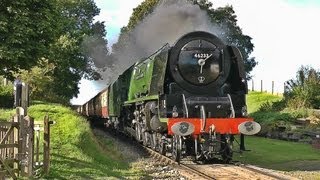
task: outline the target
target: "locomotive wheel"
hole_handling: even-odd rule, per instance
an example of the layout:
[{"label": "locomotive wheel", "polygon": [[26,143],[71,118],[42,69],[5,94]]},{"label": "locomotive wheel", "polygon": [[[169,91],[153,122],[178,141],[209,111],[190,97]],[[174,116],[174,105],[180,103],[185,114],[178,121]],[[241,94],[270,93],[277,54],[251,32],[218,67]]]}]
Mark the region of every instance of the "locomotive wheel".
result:
[{"label": "locomotive wheel", "polygon": [[194,155],[194,161],[198,161],[203,159],[202,150],[202,145],[200,144],[198,144],[198,140],[196,138],[194,141],[195,148],[194,146],[194,152],[195,150]]},{"label": "locomotive wheel", "polygon": [[222,147],[223,151],[221,155],[222,157],[223,162],[225,163],[229,163],[232,159],[233,154],[232,147],[232,142],[227,142],[226,138],[224,137],[222,144]]},{"label": "locomotive wheel", "polygon": [[136,139],[139,143],[140,142],[142,141],[142,132],[141,127],[139,123],[136,123],[135,125]]},{"label": "locomotive wheel", "polygon": [[149,145],[150,135],[149,133],[145,131],[143,134],[142,138],[143,140],[143,145],[147,147]]},{"label": "locomotive wheel", "polygon": [[161,135],[163,134],[157,133],[158,147],[159,153],[163,155],[166,155],[167,147],[167,143],[165,142],[167,142],[164,136]]},{"label": "locomotive wheel", "polygon": [[151,134],[151,140],[150,138],[151,142],[150,140],[151,148],[154,150],[156,150],[158,145],[157,138],[157,136],[155,132]]},{"label": "locomotive wheel", "polygon": [[226,145],[225,149],[222,155],[222,159],[224,163],[229,163],[232,159],[233,154],[231,148],[230,149],[229,145]]},{"label": "locomotive wheel", "polygon": [[180,163],[181,156],[182,142],[181,136],[175,135],[174,134],[172,141],[172,156],[173,160],[174,160],[179,163]]},{"label": "locomotive wheel", "polygon": [[166,151],[167,147],[166,149],[166,143],[164,142],[160,142],[159,148],[161,150],[159,152],[161,153],[159,154],[166,155]]},{"label": "locomotive wheel", "polygon": [[165,155],[166,155],[167,147],[166,148],[167,145],[164,139],[163,141],[161,138],[159,145],[159,150],[160,154]]}]

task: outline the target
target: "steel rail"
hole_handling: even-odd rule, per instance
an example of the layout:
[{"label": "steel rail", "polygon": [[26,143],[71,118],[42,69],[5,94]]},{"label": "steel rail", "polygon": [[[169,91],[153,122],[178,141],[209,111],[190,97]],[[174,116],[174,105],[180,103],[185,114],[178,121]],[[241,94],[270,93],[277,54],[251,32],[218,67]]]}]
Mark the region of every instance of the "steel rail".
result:
[{"label": "steel rail", "polygon": [[194,174],[199,176],[204,179],[207,179],[214,180],[215,178],[208,175],[200,171],[185,164],[181,163],[179,164],[175,161],[166,156],[165,156],[150,148],[143,146],[142,146],[150,155],[160,161],[165,162],[172,165],[176,168],[182,169],[186,171],[191,175],[191,173],[195,173]]},{"label": "steel rail", "polygon": [[283,176],[275,175],[276,174],[266,172],[252,167],[249,166],[251,165],[247,165],[242,164],[238,165],[234,165],[245,169],[246,169],[250,171],[252,171],[263,175],[268,176],[272,178],[274,178],[280,180],[291,180],[296,178],[293,177],[288,177],[284,175]]},{"label": "steel rail", "polygon": [[[189,166],[186,164],[182,163],[178,164],[177,162],[168,157],[163,155],[156,151],[148,147],[141,145],[141,147],[145,149],[150,156],[162,162],[168,163],[169,164],[178,169],[180,169],[186,171],[190,176],[193,175],[200,177],[204,179],[208,179],[212,180],[217,179],[217,177],[211,176],[199,170],[198,170],[194,167]],[[234,163],[229,164],[229,165],[243,169],[249,171],[256,173],[258,175],[263,175],[268,177],[272,179],[287,180],[295,179],[296,178],[286,175],[276,175],[276,173],[271,173],[260,170],[253,167],[249,167],[251,166],[249,165]]]}]

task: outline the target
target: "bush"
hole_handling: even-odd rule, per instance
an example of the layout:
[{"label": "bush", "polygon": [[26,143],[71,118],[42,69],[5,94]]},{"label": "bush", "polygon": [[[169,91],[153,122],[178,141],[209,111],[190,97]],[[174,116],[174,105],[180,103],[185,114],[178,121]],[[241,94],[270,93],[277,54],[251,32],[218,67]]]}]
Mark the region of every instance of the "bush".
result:
[{"label": "bush", "polygon": [[281,110],[285,109],[286,105],[286,102],[284,100],[280,100],[280,101],[269,102],[269,101],[262,103],[258,110],[259,111],[265,112],[270,111],[283,111]]},{"label": "bush", "polygon": [[314,69],[310,67],[304,67],[302,66],[297,73],[297,76],[295,80],[294,79],[287,81],[287,88],[285,94],[285,98],[287,101],[288,107],[296,109],[305,108],[320,108],[320,72],[319,72]]},{"label": "bush", "polygon": [[259,122],[260,123],[264,122],[267,123],[279,122],[280,121],[289,122],[293,120],[294,119],[291,114],[284,112],[283,113],[281,112],[264,111],[256,111],[258,112],[251,113],[250,116],[255,119],[255,121]]},{"label": "bush", "polygon": [[3,108],[12,108],[14,103],[13,88],[12,86],[0,86],[0,107]]},{"label": "bush", "polygon": [[298,109],[293,109],[295,110],[289,109],[287,109],[284,111],[291,114],[293,118],[297,119],[298,118],[305,118],[309,116],[310,114],[311,116],[312,110],[305,108],[302,108]]},{"label": "bush", "polygon": [[261,104],[261,105],[258,110],[259,111],[265,112],[270,111],[272,111],[272,104],[268,101],[266,102]]}]

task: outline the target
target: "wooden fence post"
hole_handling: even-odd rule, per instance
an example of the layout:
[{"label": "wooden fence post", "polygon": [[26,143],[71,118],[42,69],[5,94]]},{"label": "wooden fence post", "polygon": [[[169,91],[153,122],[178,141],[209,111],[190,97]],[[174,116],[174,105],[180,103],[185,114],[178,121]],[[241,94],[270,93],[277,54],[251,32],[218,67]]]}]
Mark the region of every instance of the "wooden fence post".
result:
[{"label": "wooden fence post", "polygon": [[272,94],[274,94],[274,81],[272,81]]},{"label": "wooden fence post", "polygon": [[50,163],[50,127],[49,118],[47,114],[44,119],[44,148],[43,146],[44,150],[44,157],[43,161],[44,169],[44,173],[47,174],[49,173]]},{"label": "wooden fence post", "polygon": [[23,176],[25,176],[25,171],[24,173],[26,163],[24,163],[25,158],[25,154],[23,154],[25,151],[26,142],[25,139],[26,134],[24,130],[25,130],[24,115],[24,109],[20,107],[17,107],[16,109],[16,113],[19,124],[18,137],[19,135],[18,142],[18,161],[21,162],[19,165],[18,164],[20,171],[21,169],[20,174]]},{"label": "wooden fence post", "polygon": [[261,80],[261,92],[263,92],[263,80]]},{"label": "wooden fence post", "polygon": [[[14,134],[15,132],[14,131],[18,128],[13,128],[13,131],[10,136],[9,140],[9,144],[15,144],[16,143],[14,138]],[[14,151],[15,147],[11,148],[9,150],[10,157],[8,158],[13,159],[14,159]],[[14,123],[14,117],[12,117],[11,122]]]},{"label": "wooden fence post", "polygon": [[39,158],[39,153],[40,143],[39,145],[40,141],[40,124],[36,124],[36,127],[34,129],[36,133],[36,137],[35,141],[36,141],[35,147],[36,145],[35,149],[35,153],[36,157],[35,158],[36,166],[40,165]]},{"label": "wooden fence post", "polygon": [[[18,128],[14,128],[14,133],[13,131],[14,137],[14,143],[17,144],[18,144],[18,147],[15,147],[13,151],[14,151],[14,157],[15,155],[14,160],[15,158],[14,167],[13,165],[14,169],[19,169],[19,154],[18,156],[19,151],[19,132]],[[13,119],[14,124],[15,123],[19,123],[19,116],[17,115],[15,115]],[[16,176],[19,176],[19,171],[17,171]]]},{"label": "wooden fence post", "polygon": [[19,121],[19,126],[20,124],[19,131],[19,154],[18,159],[20,163],[20,172],[21,176],[26,176],[27,174],[27,152],[26,146],[27,148],[27,134],[28,136],[27,129],[27,125],[25,119],[24,120],[25,114],[25,109],[21,107],[18,107],[17,109],[17,113]]},{"label": "wooden fence post", "polygon": [[29,88],[28,84],[23,83],[21,95],[21,106],[25,111],[25,115],[27,115],[27,108],[29,105]]},{"label": "wooden fence post", "polygon": [[25,138],[26,138],[26,155],[27,161],[25,169],[26,169],[26,173],[28,177],[32,177],[33,176],[33,172],[34,156],[33,158],[34,152],[34,119],[29,116],[26,116],[24,119],[26,125],[25,131],[27,135]]},{"label": "wooden fence post", "polygon": [[252,91],[254,91],[254,80],[252,78]]}]

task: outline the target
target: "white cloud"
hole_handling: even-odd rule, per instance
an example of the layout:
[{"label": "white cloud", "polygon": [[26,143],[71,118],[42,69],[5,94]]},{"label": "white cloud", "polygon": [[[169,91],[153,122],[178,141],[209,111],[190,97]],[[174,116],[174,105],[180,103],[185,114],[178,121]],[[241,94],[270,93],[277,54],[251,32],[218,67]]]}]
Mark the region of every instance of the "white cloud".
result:
[{"label": "white cloud", "polygon": [[108,1],[102,0],[95,0],[97,6],[101,9],[100,13],[101,14],[94,19],[97,21],[105,21],[105,24],[107,28],[107,39],[108,37],[110,43],[109,46],[116,41],[121,27],[126,26],[133,11],[133,8],[137,7],[143,0],[106,0]]}]

